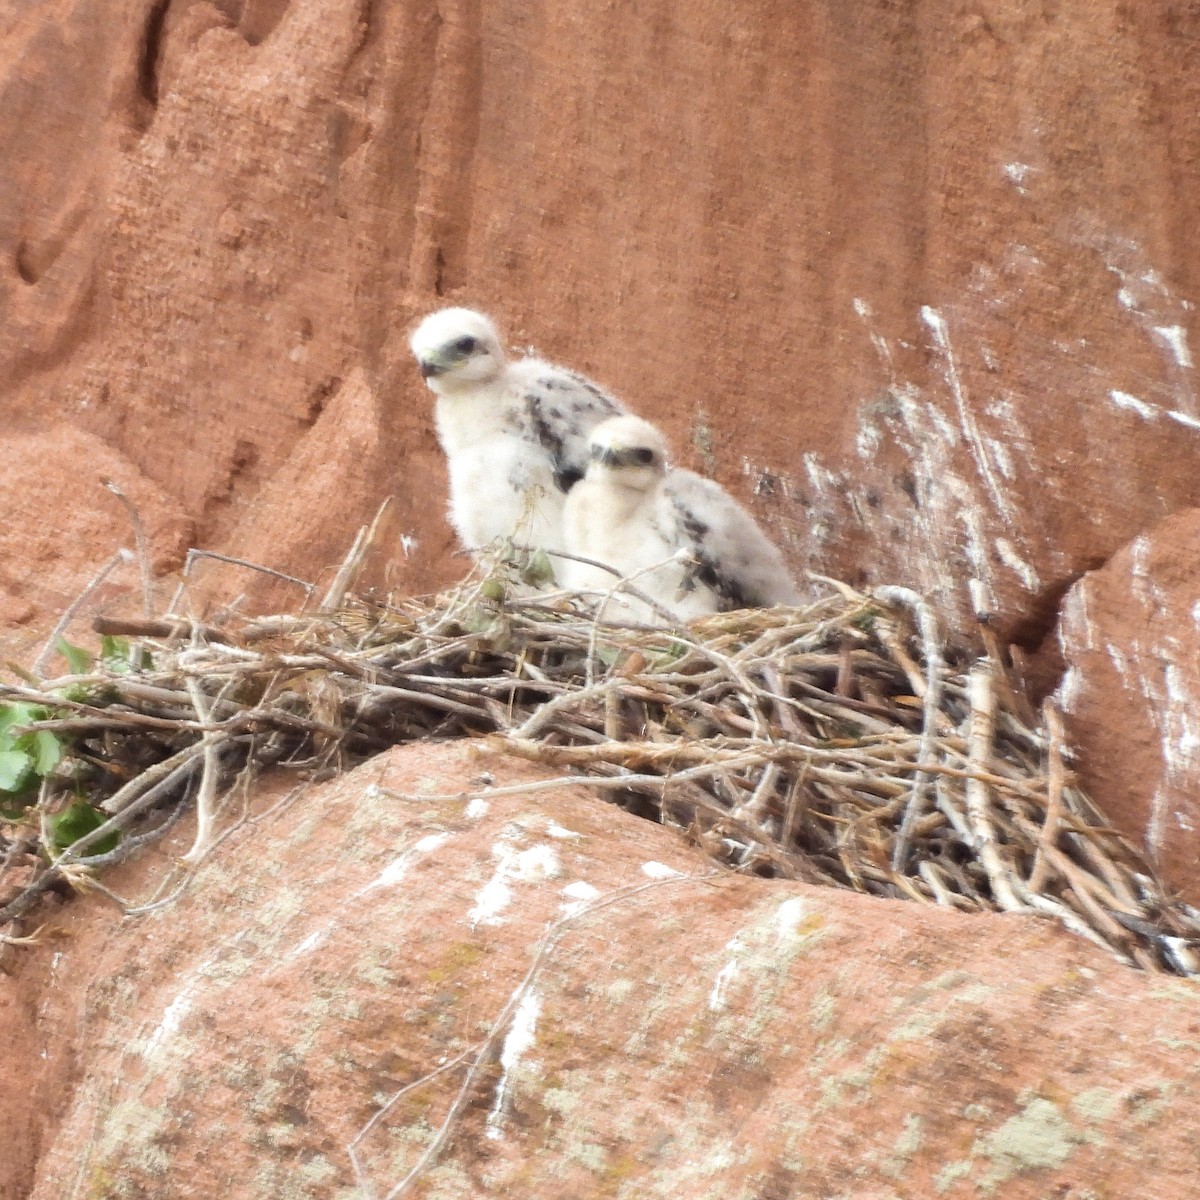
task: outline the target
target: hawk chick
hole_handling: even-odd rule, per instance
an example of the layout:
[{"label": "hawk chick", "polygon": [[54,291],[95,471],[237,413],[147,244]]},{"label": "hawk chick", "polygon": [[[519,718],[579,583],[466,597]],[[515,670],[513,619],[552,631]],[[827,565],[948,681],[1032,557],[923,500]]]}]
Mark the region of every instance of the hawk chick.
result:
[{"label": "hawk chick", "polygon": [[[567,496],[563,516],[567,552],[611,566],[617,574],[567,559],[559,573],[564,585],[574,590],[608,592],[620,577],[633,578],[632,585],[680,620],[730,609],[800,603],[800,597],[780,554],[746,510],[715,482],[689,471],[669,468],[666,442],[654,426],[636,417],[623,415],[595,426],[590,437],[590,461],[585,478]],[[607,615],[661,624],[663,616],[632,596],[618,595]]]},{"label": "hawk chick", "polygon": [[623,406],[584,376],[536,358],[507,359],[494,324],[483,314],[463,308],[447,308],[427,316],[411,335],[410,345],[428,387],[436,394],[435,415],[438,438],[447,457],[450,479],[449,517],[463,545],[476,554],[498,539],[512,538],[516,543],[553,551],[562,550],[562,506],[565,495],[583,475],[588,462],[588,433],[600,422],[625,412]]}]

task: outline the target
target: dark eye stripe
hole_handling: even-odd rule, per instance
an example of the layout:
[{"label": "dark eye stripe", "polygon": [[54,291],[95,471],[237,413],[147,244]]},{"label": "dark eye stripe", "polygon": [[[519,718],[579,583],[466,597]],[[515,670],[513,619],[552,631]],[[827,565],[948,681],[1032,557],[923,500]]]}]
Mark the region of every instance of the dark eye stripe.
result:
[{"label": "dark eye stripe", "polygon": [[591,448],[591,460],[616,467],[639,465],[651,465],[655,460],[655,455],[652,449],[641,447],[621,450],[594,444]]},{"label": "dark eye stripe", "polygon": [[465,355],[470,354],[475,351],[479,344],[477,339],[471,336],[464,336],[453,343],[451,349],[457,352]]}]

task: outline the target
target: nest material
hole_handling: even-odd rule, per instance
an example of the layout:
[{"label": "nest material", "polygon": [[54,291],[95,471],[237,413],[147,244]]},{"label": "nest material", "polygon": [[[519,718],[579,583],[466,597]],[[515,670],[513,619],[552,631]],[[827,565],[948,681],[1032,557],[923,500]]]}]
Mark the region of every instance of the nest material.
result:
[{"label": "nest material", "polygon": [[[196,798],[200,820],[192,862],[213,842],[219,794],[270,766],[307,773],[336,771],[398,742],[489,735],[495,748],[562,769],[570,783],[587,782],[632,811],[684,829],[714,858],[733,868],[969,911],[998,909],[1049,916],[1131,965],[1183,974],[1200,972],[1200,913],[1172,901],[1143,858],[1109,827],[1063,766],[1057,713],[1047,706],[1040,724],[1008,680],[998,655],[956,664],[942,657],[934,617],[915,593],[888,587],[867,595],[833,584],[830,597],[808,608],[738,611],[668,630],[600,624],[581,602],[561,594],[525,596],[502,571],[433,598],[382,605],[351,599],[332,611],[238,622],[214,628],[178,618],[96,626],[138,637],[137,671],[122,663],[33,686],[0,685],[0,701],[36,701],[56,714],[38,726],[68,740],[69,758],[43,785],[31,820],[9,825],[0,846],[0,930],[32,910],[41,892],[64,881],[78,883],[157,836],[186,800]],[[55,857],[45,837],[47,817],[82,789],[109,820]],[[114,829],[124,836],[115,850],[96,852]]]}]

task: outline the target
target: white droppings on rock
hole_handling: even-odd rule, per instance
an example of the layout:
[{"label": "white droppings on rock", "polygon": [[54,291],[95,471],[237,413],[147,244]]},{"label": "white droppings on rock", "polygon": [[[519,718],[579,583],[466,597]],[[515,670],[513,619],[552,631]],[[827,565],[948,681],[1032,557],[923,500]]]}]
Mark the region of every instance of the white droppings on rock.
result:
[{"label": "white droppings on rock", "polygon": [[329,929],[320,929],[312,932],[303,939],[284,956],[284,962],[290,962],[311,952],[323,944],[329,937]]},{"label": "white droppings on rock", "polygon": [[1150,544],[1148,536],[1142,533],[1133,542],[1130,549],[1131,565],[1131,588],[1134,598],[1143,605],[1162,611],[1165,605],[1165,595],[1150,570],[1148,561]]},{"label": "white droppings on rock", "polygon": [[735,933],[726,944],[727,959],[716,974],[708,999],[710,1011],[720,1011],[729,1007],[731,991],[735,980],[739,980],[739,990],[749,987],[755,993],[751,1011],[758,1013],[765,1011],[785,986],[791,962],[810,944],[824,935],[824,919],[817,906],[803,897],[791,896],[760,911],[751,924]]},{"label": "white droppings on rock", "polygon": [[1114,643],[1110,641],[1105,643],[1105,651],[1114,668],[1120,677],[1125,688],[1134,689],[1135,686],[1131,678],[1130,666],[1124,653]]},{"label": "white droppings on rock", "polygon": [[992,458],[1002,475],[1009,480],[1015,479],[1016,471],[1014,462],[1007,446],[997,438],[986,438],[985,443]]},{"label": "white droppings on rock", "polygon": [[512,891],[506,880],[506,864],[501,864],[485,885],[477,892],[474,903],[467,915],[472,928],[481,923],[491,925],[500,923],[499,913],[508,906],[512,898]]},{"label": "white droppings on rock", "polygon": [[1076,712],[1079,699],[1083,689],[1084,681],[1083,672],[1076,666],[1071,666],[1065,672],[1056,691],[1058,707],[1065,713],[1072,714]]},{"label": "white droppings on rock", "polygon": [[682,876],[683,872],[657,861],[649,861],[643,863],[641,867],[642,873],[652,879],[664,879],[673,877]]},{"label": "white droppings on rock", "polygon": [[813,487],[819,491],[836,491],[845,479],[821,464],[816,455],[810,452],[803,455],[801,461]]},{"label": "white droppings on rock", "polygon": [[1187,685],[1187,678],[1177,662],[1167,662],[1164,669],[1164,680],[1167,703],[1163,711],[1163,753],[1168,775],[1172,782],[1183,788],[1191,788],[1200,776],[1200,721],[1196,715],[1200,710],[1200,696],[1193,695]]},{"label": "white droppings on rock", "polygon": [[535,1045],[537,1020],[540,1013],[540,998],[531,989],[522,998],[514,1015],[500,1055],[502,1074],[497,1086],[493,1105],[488,1115],[486,1136],[494,1141],[502,1136],[501,1119],[512,1089],[512,1074],[522,1058]]},{"label": "white droppings on rock", "polygon": [[930,306],[922,306],[921,318],[930,329],[943,359],[945,377],[956,405],[960,427],[971,449],[979,475],[991,497],[996,511],[1011,523],[1015,523],[1017,516],[1016,509],[997,474],[969,405],[960,377],[946,321],[938,310]]},{"label": "white droppings on rock", "polygon": [[593,885],[585,881],[579,880],[566,885],[562,890],[563,895],[573,900],[591,901],[598,898],[602,893]]},{"label": "white droppings on rock", "polygon": [[545,831],[548,836],[561,840],[581,840],[584,836],[583,834],[566,828],[551,820],[547,823]]},{"label": "white droppings on rock", "polygon": [[739,935],[736,935],[725,945],[731,956],[715,977],[708,1001],[708,1006],[711,1011],[719,1011],[726,1007],[727,1003],[726,995],[729,985],[739,971],[738,957],[745,947]]},{"label": "white droppings on rock", "polygon": [[1032,593],[1036,593],[1040,588],[1040,579],[1033,566],[1023,559],[1012,542],[1005,538],[997,538],[995,544],[997,554],[1001,561],[1019,577],[1025,589]]},{"label": "white droppings on rock", "polygon": [[1117,389],[1111,389],[1109,393],[1111,399],[1118,408],[1133,412],[1144,419],[1151,420],[1157,418],[1159,410],[1157,406],[1147,403],[1128,393]]},{"label": "white droppings on rock", "polygon": [[568,898],[563,902],[561,907],[564,916],[573,916],[582,911],[602,895],[601,891],[585,881],[574,881],[562,889],[563,896]]},{"label": "white droppings on rock", "polygon": [[1003,172],[1017,188],[1021,194],[1026,194],[1028,190],[1023,185],[1032,169],[1029,164],[1017,161],[1004,164]]},{"label": "white droppings on rock", "polygon": [[178,1033],[184,1018],[192,1006],[192,997],[206,977],[209,969],[217,959],[210,958],[193,970],[175,997],[166,1007],[158,1025],[146,1043],[142,1051],[143,1058],[151,1059],[162,1046]]},{"label": "white droppings on rock", "polygon": [[468,804],[465,810],[465,815],[467,819],[474,820],[480,819],[486,815],[490,808],[489,802],[479,797],[475,797]]},{"label": "white droppings on rock", "polygon": [[803,919],[810,913],[810,906],[803,897],[790,897],[781,903],[775,915],[776,924],[779,935],[786,938],[794,936]]},{"label": "white droppings on rock", "polygon": [[379,888],[393,886],[402,880],[417,860],[428,855],[450,840],[450,835],[446,833],[436,833],[424,837],[390,863],[377,878],[354,894],[353,898],[357,899]]},{"label": "white droppings on rock", "polygon": [[874,458],[882,442],[882,435],[877,427],[868,423],[861,423],[856,433],[856,450],[859,457],[866,459]]},{"label": "white droppings on rock", "polygon": [[558,877],[561,873],[560,861],[554,848],[547,845],[541,845],[519,852],[515,857],[513,874],[515,878],[523,882],[540,882],[544,880]]},{"label": "white droppings on rock", "polygon": [[511,903],[514,895],[510,882],[538,883],[558,876],[561,872],[560,862],[553,847],[541,845],[518,851],[512,843],[512,833],[507,833],[492,849],[492,856],[497,859],[497,865],[491,877],[476,894],[475,901],[467,916],[472,927],[482,924],[491,925],[501,924],[500,913]]},{"label": "white droppings on rock", "polygon": [[1086,586],[1075,586],[1068,592],[1063,603],[1059,629],[1059,645],[1065,656],[1069,656],[1076,645],[1083,649],[1093,649],[1098,643],[1098,636],[1088,608]]},{"label": "white droppings on rock", "polygon": [[1168,410],[1165,414],[1167,418],[1179,424],[1192,429],[1200,430],[1200,419],[1183,412],[1172,410]]},{"label": "white droppings on rock", "polygon": [[1185,369],[1191,369],[1194,365],[1191,353],[1187,343],[1187,336],[1185,328],[1180,324],[1151,326],[1152,333],[1161,340],[1172,354],[1177,365]]},{"label": "white droppings on rock", "polygon": [[1152,858],[1157,862],[1160,858],[1163,846],[1167,814],[1171,805],[1171,794],[1164,781],[1159,783],[1154,792],[1146,832],[1146,842]]}]

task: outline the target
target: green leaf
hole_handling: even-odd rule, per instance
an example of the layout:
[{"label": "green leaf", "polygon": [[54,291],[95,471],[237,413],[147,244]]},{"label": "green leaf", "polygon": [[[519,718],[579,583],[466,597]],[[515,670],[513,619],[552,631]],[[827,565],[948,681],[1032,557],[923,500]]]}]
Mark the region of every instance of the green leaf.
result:
[{"label": "green leaf", "polygon": [[860,614],[851,620],[851,624],[862,632],[869,634],[873,633],[875,628],[878,616],[876,612],[868,610]]},{"label": "green leaf", "polygon": [[116,659],[121,659],[128,662],[130,653],[130,645],[127,639],[112,635],[105,635],[101,637],[100,652],[100,658],[106,661]]},{"label": "green leaf", "polygon": [[503,601],[506,593],[504,585],[500,580],[492,578],[485,581],[480,587],[480,595],[488,599],[498,602]]},{"label": "green leaf", "polygon": [[83,648],[72,645],[64,637],[60,636],[56,639],[55,647],[66,661],[71,674],[87,674],[93,666],[93,659],[91,654]]},{"label": "green leaf", "polygon": [[54,734],[46,730],[37,730],[31,735],[35,757],[35,770],[38,775],[44,777],[51,773],[64,756],[63,745]]},{"label": "green leaf", "polygon": [[0,706],[0,750],[11,749],[19,739],[10,733],[12,727],[31,724],[46,717],[46,710],[40,706],[24,702],[13,702]]},{"label": "green leaf", "polygon": [[40,729],[14,735],[14,729],[48,719],[52,714],[44,707],[22,702],[0,705],[0,791],[19,791],[30,783],[29,775],[47,776],[64,757],[64,748],[59,738],[49,731]]},{"label": "green leaf", "polygon": [[682,642],[673,642],[658,649],[653,657],[652,662],[655,670],[663,670],[668,669],[677,661],[683,658],[689,652],[689,646]]},{"label": "green leaf", "polygon": [[16,793],[24,790],[32,782],[34,775],[34,761],[30,755],[20,750],[8,749],[0,749],[0,792]]},{"label": "green leaf", "polygon": [[[66,850],[78,840],[99,827],[108,819],[104,813],[81,800],[77,799],[67,808],[50,819],[53,843],[58,850]],[[107,853],[119,843],[120,833],[112,832],[87,849],[87,855]]]},{"label": "green leaf", "polygon": [[520,577],[527,584],[534,587],[539,587],[551,584],[555,581],[555,573],[549,557],[545,551],[539,548],[530,555],[520,571]]},{"label": "green leaf", "polygon": [[623,652],[621,648],[616,646],[605,644],[598,644],[596,648],[596,656],[602,664],[610,668],[616,665]]},{"label": "green leaf", "polygon": [[106,635],[101,638],[100,660],[107,669],[115,674],[125,674],[140,670],[148,670],[152,668],[152,660],[148,651],[143,646],[136,655],[128,639],[115,636]]}]

